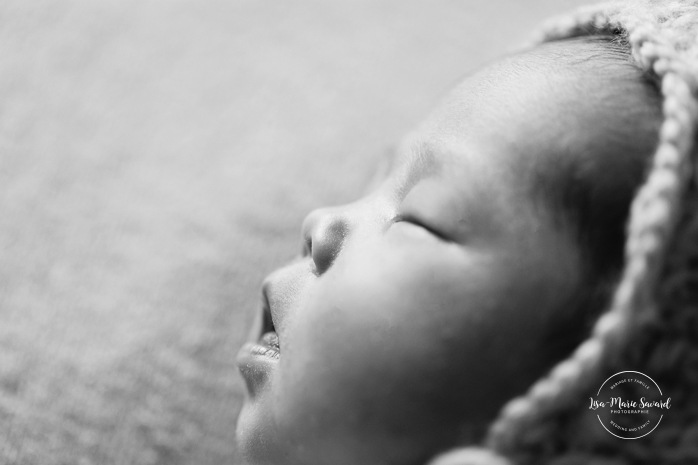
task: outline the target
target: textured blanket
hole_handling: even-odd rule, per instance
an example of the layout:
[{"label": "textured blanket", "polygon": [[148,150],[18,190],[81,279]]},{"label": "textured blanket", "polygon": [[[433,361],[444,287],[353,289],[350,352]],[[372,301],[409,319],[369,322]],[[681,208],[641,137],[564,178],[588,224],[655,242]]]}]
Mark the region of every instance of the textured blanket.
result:
[{"label": "textured blanket", "polygon": [[0,5],[0,464],[134,464],[193,465],[242,463],[234,445],[234,425],[244,391],[233,360],[259,299],[259,285],[264,275],[300,251],[299,228],[303,215],[316,206],[349,201],[361,191],[377,160],[463,74],[504,52],[544,17],[581,3],[577,0],[434,0],[332,0],[85,1],[7,0]]}]

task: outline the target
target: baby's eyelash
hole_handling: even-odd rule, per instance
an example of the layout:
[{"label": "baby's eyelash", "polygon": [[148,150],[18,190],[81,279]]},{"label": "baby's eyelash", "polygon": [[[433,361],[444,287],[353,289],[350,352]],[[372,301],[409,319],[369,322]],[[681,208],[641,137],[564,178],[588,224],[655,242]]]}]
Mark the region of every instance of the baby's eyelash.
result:
[{"label": "baby's eyelash", "polygon": [[393,219],[393,223],[404,222],[411,223],[424,229],[433,235],[441,239],[447,241],[451,240],[442,233],[423,222],[419,219],[412,215],[404,214],[399,214]]}]

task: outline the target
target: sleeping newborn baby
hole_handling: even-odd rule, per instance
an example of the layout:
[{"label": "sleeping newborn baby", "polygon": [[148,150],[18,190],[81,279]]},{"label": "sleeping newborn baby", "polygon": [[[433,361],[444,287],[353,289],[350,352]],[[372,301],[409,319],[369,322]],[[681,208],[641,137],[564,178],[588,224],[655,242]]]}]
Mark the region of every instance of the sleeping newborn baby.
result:
[{"label": "sleeping newborn baby", "polygon": [[[652,36],[636,38],[621,22],[637,11],[604,7],[552,28],[544,42],[498,61],[464,79],[402,143],[387,176],[374,191],[353,203],[312,211],[302,224],[303,257],[268,276],[263,285],[264,302],[250,341],[239,351],[238,364],[249,394],[238,419],[237,441],[251,464],[327,465],[424,465],[449,449],[470,447],[435,459],[440,464],[534,462],[533,454],[563,455],[568,447],[544,447],[522,439],[530,425],[563,417],[566,398],[608,376],[602,363],[608,350],[621,352],[633,320],[633,308],[645,308],[652,296],[644,291],[661,280],[659,270],[676,234],[667,233],[682,214],[681,200],[687,190],[682,159],[691,152],[693,120],[683,121],[673,134],[664,128],[679,121],[670,113],[689,110],[666,108],[673,92],[691,94],[684,80],[671,89],[677,75],[651,68],[658,59],[642,63]],[[659,171],[669,188],[657,193],[652,178]],[[662,155],[676,162],[657,164]],[[636,237],[654,239],[637,244]],[[638,271],[637,260],[648,265]],[[622,457],[621,449],[607,453]]]}]

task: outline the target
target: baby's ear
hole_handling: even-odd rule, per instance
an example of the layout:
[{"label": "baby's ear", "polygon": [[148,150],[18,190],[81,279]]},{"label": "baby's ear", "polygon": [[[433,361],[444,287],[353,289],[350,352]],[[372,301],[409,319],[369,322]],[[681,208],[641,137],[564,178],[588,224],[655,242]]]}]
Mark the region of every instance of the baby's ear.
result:
[{"label": "baby's ear", "polygon": [[510,461],[503,457],[494,453],[487,449],[477,448],[466,448],[456,449],[438,456],[426,465],[512,465]]}]

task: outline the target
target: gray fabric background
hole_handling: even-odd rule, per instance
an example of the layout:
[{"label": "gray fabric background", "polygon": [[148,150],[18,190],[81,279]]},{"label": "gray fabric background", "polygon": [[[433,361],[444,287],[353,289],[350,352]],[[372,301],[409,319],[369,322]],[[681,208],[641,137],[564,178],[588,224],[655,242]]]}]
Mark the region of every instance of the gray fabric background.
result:
[{"label": "gray fabric background", "polygon": [[510,48],[544,17],[581,3],[577,0],[469,0],[403,1],[335,0],[83,1],[5,0],[0,7],[0,464],[240,464],[234,445],[234,426],[243,391],[233,362],[252,310],[257,308],[261,277],[299,251],[299,226],[304,215],[314,207],[351,200],[361,191],[378,158],[409,129],[459,77]]}]

